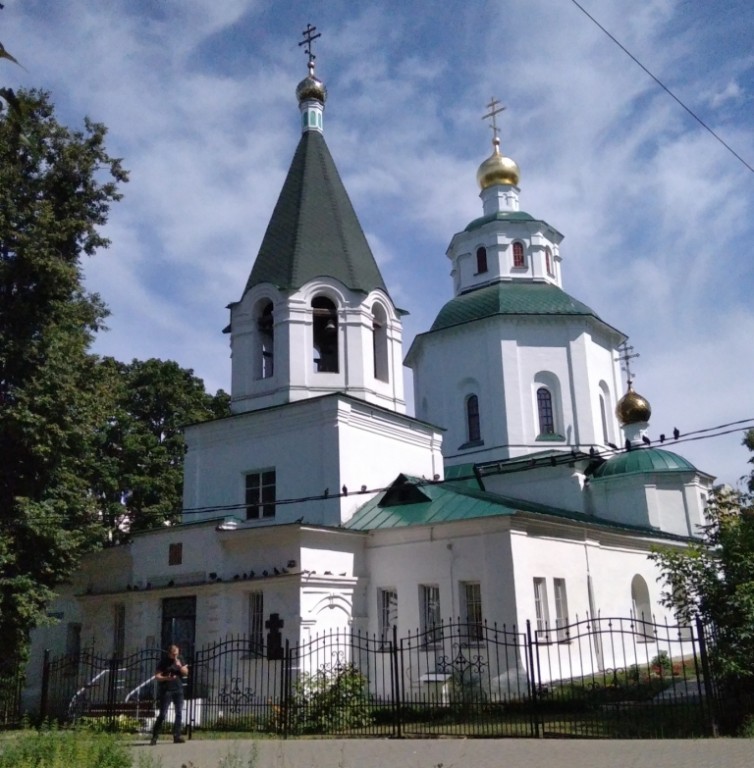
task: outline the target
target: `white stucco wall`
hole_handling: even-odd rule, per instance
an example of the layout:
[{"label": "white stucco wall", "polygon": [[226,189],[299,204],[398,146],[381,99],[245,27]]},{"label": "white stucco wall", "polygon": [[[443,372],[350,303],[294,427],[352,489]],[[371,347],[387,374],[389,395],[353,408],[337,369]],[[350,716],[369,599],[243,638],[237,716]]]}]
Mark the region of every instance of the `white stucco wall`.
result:
[{"label": "white stucco wall", "polygon": [[705,503],[711,488],[712,477],[699,473],[674,471],[663,473],[643,473],[594,479],[589,486],[589,507],[596,516],[615,521],[620,521],[635,525],[650,527],[681,536],[698,536],[704,520]]},{"label": "white stucco wall", "polygon": [[[274,467],[276,474],[276,496],[278,500],[307,499],[296,503],[280,504],[276,507],[275,522],[293,522],[301,518],[310,523],[337,525],[346,520],[367,497],[355,494],[364,486],[370,490],[384,488],[401,472],[430,477],[442,473],[441,433],[430,425],[356,400],[335,395],[192,426],[186,432],[188,451],[185,462],[184,520],[191,521],[230,515],[245,519],[245,473]],[[345,484],[349,492],[348,497],[335,498]],[[318,498],[327,491],[332,498]]]},{"label": "white stucco wall", "polygon": [[[411,364],[414,374],[414,392],[418,416],[445,428],[444,454],[448,463],[483,461],[520,455],[549,447],[577,445],[586,448],[604,445],[599,399],[600,383],[608,389],[610,403],[614,404],[621,395],[618,365],[615,360],[617,344],[623,337],[606,326],[582,317],[561,317],[533,319],[501,316],[487,319],[419,337],[412,351]],[[565,438],[560,441],[537,441],[539,431],[536,390],[543,383],[550,385],[548,377],[557,380],[555,411],[556,431]],[[478,396],[483,445],[462,446],[467,442],[465,397],[472,392]],[[609,436],[619,435],[619,425],[608,403]]]},{"label": "white stucco wall", "polygon": [[449,620],[458,620],[460,612],[460,584],[467,582],[480,582],[485,616],[489,622],[511,623],[515,613],[510,586],[513,573],[507,529],[508,523],[504,517],[493,521],[473,521],[435,526],[420,526],[403,529],[376,530],[369,534],[366,547],[366,560],[369,576],[366,598],[371,632],[379,632],[378,589],[396,589],[398,596],[398,634],[414,633],[420,625],[419,585],[438,585],[442,615]]}]

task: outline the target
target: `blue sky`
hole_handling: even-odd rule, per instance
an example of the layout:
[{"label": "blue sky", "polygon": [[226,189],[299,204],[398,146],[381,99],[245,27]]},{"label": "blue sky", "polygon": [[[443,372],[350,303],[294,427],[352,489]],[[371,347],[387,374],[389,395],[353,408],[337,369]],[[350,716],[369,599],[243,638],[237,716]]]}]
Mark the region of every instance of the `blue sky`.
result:
[{"label": "blue sky", "polygon": [[[653,405],[650,437],[677,427],[684,433],[754,417],[754,313],[751,245],[754,241],[754,175],[682,109],[569,0],[470,0],[439,3],[221,0],[6,0],[0,15],[0,40],[26,69],[0,61],[2,84],[51,90],[61,122],[80,128],[85,114],[109,126],[108,147],[132,173],[123,201],[114,207],[107,230],[113,246],[85,262],[88,286],[102,295],[112,311],[108,332],[97,341],[96,351],[123,359],[161,357],[194,369],[211,390],[230,387],[227,304],[239,299],[298,140],[299,124],[294,88],[306,71],[306,57],[297,44],[308,22],[318,26],[317,72],[329,89],[324,133],[395,302],[411,313],[404,320],[404,350],[430,323],[453,291],[445,251],[453,234],[482,212],[474,172],[490,151],[490,130],[481,118],[492,95],[507,105],[500,121],[502,148],[521,168],[521,207],[566,235],[561,248],[564,288],[628,335],[640,357],[634,362],[635,386]],[[749,164],[754,165],[754,53],[750,45],[754,8],[748,0],[707,3],[684,0],[583,0],[582,5]],[[747,454],[736,433],[674,447],[699,467],[732,484],[746,471]]]}]

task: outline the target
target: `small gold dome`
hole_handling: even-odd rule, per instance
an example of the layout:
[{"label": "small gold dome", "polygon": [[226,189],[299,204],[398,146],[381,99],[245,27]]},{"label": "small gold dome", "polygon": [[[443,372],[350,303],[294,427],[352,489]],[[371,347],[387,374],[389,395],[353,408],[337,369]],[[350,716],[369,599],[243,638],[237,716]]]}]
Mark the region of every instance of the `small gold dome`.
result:
[{"label": "small gold dome", "polygon": [[499,148],[499,139],[495,138],[495,148],[493,154],[480,165],[476,175],[481,191],[497,184],[504,184],[518,186],[520,175],[520,171],[518,166],[515,161],[510,158],[501,155]]},{"label": "small gold dome", "polygon": [[651,414],[651,407],[648,401],[642,396],[634,391],[630,383],[628,391],[617,403],[615,411],[617,417],[623,426],[649,421]]},{"label": "small gold dome", "polygon": [[324,104],[326,100],[327,92],[325,85],[314,75],[311,69],[310,74],[299,83],[296,89],[296,95],[299,103],[308,100],[316,100]]}]

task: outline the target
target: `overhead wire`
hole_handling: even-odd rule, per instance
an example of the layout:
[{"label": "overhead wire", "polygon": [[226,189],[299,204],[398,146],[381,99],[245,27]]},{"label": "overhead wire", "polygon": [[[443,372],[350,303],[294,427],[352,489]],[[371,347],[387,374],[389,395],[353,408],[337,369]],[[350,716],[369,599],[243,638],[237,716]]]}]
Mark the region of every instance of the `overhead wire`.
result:
[{"label": "overhead wire", "polygon": [[[754,428],[754,417],[683,433],[677,438],[669,438],[662,442],[657,439],[651,441],[653,445],[677,444],[707,439],[743,431]],[[313,494],[300,497],[276,500],[274,506],[313,501],[319,501],[335,499],[351,496],[367,495],[385,492],[391,487],[392,483],[387,486],[354,491],[348,490],[346,492]],[[555,456],[555,466],[573,463],[575,458],[582,460],[605,458],[632,451],[640,451],[643,447],[635,447],[629,450],[625,448],[613,449],[589,453],[589,448],[574,456],[573,450],[577,450],[577,446],[566,446],[568,450],[563,450],[561,456]],[[540,469],[546,466],[553,466],[552,460],[553,456],[537,457],[523,456],[502,460],[498,463],[518,464],[522,466],[510,466],[500,474],[509,474]],[[240,504],[186,508],[183,514],[205,513],[209,511],[227,511],[247,508],[250,504]],[[466,476],[459,476],[438,480],[423,478],[420,484],[439,485],[456,483],[460,480],[471,479],[477,476],[473,474]],[[515,446],[511,444],[499,447],[542,447],[540,446]],[[259,502],[257,506],[263,506],[264,502]],[[536,464],[530,464],[533,458]]]},{"label": "overhead wire", "polygon": [[[487,465],[486,471],[481,472],[483,477],[501,474],[509,475],[551,467],[569,465],[577,461],[604,461],[617,455],[640,451],[648,447],[667,446],[710,439],[754,429],[754,417],[687,432],[662,440],[656,438],[650,441],[650,446],[633,446],[629,449],[625,447],[616,449],[596,450],[594,446],[568,445],[546,455],[524,455],[496,461],[478,462],[474,466]],[[221,505],[207,505],[183,508],[181,515],[205,515],[209,513],[225,514],[243,510],[251,506],[269,506],[280,507],[288,505],[331,500],[347,497],[370,496],[385,492],[393,486],[392,482],[387,486],[371,488],[360,486],[358,490],[316,493],[302,496],[277,499],[273,502],[258,501],[255,505],[244,502]],[[418,484],[440,486],[478,478],[475,471],[467,474],[441,479],[422,478]],[[51,514],[40,516],[44,521],[65,520],[64,515]],[[525,447],[541,449],[542,445],[508,444],[499,448]]]},{"label": "overhead wire", "polygon": [[713,129],[689,107],[667,86],[652,72],[624,45],[598,21],[576,0],[570,1],[580,10],[614,43],[651,78],[701,126],[709,133],[729,152],[750,171],[754,173],[754,168]]}]

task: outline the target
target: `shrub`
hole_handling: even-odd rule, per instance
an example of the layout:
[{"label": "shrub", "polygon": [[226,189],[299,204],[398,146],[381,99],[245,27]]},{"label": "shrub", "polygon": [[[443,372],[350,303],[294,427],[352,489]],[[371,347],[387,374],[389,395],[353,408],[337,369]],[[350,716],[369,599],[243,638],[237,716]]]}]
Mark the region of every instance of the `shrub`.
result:
[{"label": "shrub", "polygon": [[650,664],[651,668],[662,674],[668,674],[672,672],[673,665],[667,651],[662,650],[651,660]]},{"label": "shrub", "polygon": [[250,732],[266,730],[265,723],[260,723],[259,719],[251,715],[244,715],[233,714],[229,715],[222,715],[206,726],[206,730],[212,732]]},{"label": "shrub", "polygon": [[136,718],[121,714],[112,718],[104,717],[83,717],[76,721],[79,729],[96,733],[110,733],[133,734],[141,732],[142,728],[141,722]]},{"label": "shrub", "polygon": [[306,733],[327,733],[364,727],[372,723],[372,717],[367,680],[352,663],[336,665],[331,671],[320,671],[315,674],[303,676],[295,686],[294,700],[295,716],[292,720],[293,729]]}]

